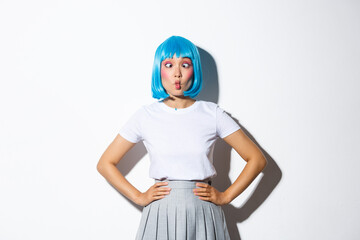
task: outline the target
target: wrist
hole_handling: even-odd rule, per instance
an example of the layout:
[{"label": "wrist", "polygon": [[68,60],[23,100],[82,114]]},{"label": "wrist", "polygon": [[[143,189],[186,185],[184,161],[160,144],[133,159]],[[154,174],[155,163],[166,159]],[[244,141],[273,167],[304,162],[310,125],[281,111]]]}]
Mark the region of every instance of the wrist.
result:
[{"label": "wrist", "polygon": [[132,201],[136,204],[139,205],[141,205],[141,197],[143,193],[139,191],[135,193]]},{"label": "wrist", "polygon": [[228,204],[233,200],[231,196],[227,190],[224,192],[223,193],[224,204]]}]

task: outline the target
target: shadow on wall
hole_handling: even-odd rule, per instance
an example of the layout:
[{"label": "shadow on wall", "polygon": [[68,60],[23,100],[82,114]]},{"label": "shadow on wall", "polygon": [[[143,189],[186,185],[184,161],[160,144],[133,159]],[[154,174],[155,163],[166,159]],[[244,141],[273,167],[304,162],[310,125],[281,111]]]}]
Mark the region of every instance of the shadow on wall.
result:
[{"label": "shadow on wall", "polygon": [[[282,173],[278,166],[268,153],[262,149],[249,132],[241,125],[237,119],[233,118],[241,127],[245,133],[262,151],[268,162],[267,166],[263,171],[263,176],[250,197],[241,207],[237,208],[230,204],[222,207],[224,211],[230,236],[232,240],[241,240],[240,234],[236,223],[241,223],[251,216],[251,215],[266,199],[280,181]],[[218,75],[215,61],[209,53],[198,47],[201,58],[201,61],[203,73],[203,87],[196,99],[218,103],[219,93]],[[231,184],[229,176],[230,167],[231,147],[226,142],[219,138],[216,143],[214,151],[214,165],[217,171],[217,176],[213,181],[213,186],[220,191],[225,191]],[[142,142],[139,142],[127,153],[119,163],[117,167],[125,177],[137,163],[147,154],[147,150]],[[135,204],[126,198],[125,199],[131,204],[141,212],[143,208]]]}]

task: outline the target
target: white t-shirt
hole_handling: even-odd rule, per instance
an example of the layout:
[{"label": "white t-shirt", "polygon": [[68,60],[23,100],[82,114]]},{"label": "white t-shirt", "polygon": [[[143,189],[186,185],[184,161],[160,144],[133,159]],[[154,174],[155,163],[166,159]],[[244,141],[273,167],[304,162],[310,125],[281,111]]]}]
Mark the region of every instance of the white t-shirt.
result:
[{"label": "white t-shirt", "polygon": [[168,106],[161,100],[145,105],[138,109],[124,125],[119,132],[121,136],[131,142],[136,143],[142,140],[149,154],[150,162],[149,177],[160,180],[199,180],[210,179],[216,176],[216,171],[213,165],[213,152],[216,139],[219,137],[223,138],[241,128],[228,114],[215,103],[201,100],[197,100],[189,107],[176,110]]}]

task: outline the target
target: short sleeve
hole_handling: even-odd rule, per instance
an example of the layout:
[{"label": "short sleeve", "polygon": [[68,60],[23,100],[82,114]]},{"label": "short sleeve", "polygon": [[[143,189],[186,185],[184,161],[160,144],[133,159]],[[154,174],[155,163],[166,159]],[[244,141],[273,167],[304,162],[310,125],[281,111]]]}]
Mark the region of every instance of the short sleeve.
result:
[{"label": "short sleeve", "polygon": [[144,118],[143,113],[144,115],[144,111],[142,106],[141,108],[136,111],[130,118],[122,127],[118,132],[122,137],[131,142],[136,143],[143,139],[142,136],[141,122]]},{"label": "short sleeve", "polygon": [[234,122],[236,121],[230,117],[223,109],[218,106],[216,108],[216,131],[218,136],[222,138],[224,138],[234,132],[241,128],[238,123]]}]

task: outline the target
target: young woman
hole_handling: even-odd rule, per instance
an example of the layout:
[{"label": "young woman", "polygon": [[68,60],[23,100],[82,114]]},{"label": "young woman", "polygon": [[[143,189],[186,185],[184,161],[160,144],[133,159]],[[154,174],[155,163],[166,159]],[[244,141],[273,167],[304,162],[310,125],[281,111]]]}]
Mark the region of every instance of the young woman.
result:
[{"label": "young woman", "polygon": [[[120,130],[118,134],[103,154],[98,162],[97,169],[116,189],[133,202],[144,207],[136,239],[158,239],[223,240],[230,240],[223,211],[221,205],[228,204],[246,189],[261,171],[265,168],[267,161],[260,150],[244,133],[238,124],[215,103],[193,99],[200,92],[202,85],[202,73],[199,53],[195,45],[188,40],[178,36],[172,36],[162,43],[156,51],[153,68],[152,82],[151,86],[153,97],[160,100],[139,108]],[[217,175],[213,165],[213,151],[215,143],[218,137],[222,138],[248,163],[234,183],[223,192],[219,191],[211,186],[211,180]],[[139,141],[143,141],[150,158],[150,177],[156,181],[146,192],[141,192],[132,185],[126,179],[115,167],[125,154]]]}]

